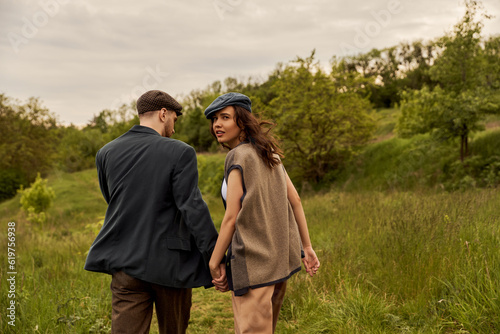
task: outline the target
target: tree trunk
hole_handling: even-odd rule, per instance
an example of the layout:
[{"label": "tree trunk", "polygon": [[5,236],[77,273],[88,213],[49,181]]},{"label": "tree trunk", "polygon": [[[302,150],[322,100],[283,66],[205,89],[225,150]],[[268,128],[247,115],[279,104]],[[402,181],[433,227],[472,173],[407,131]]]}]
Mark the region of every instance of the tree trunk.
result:
[{"label": "tree trunk", "polygon": [[460,159],[463,164],[464,160],[465,152],[465,147],[464,142],[465,144],[464,138],[465,140],[466,136],[462,134],[461,136],[461,140],[460,155]]},{"label": "tree trunk", "polygon": [[469,155],[468,139],[468,134],[466,134],[465,137],[465,157],[468,157]]},{"label": "tree trunk", "polygon": [[468,140],[468,136],[467,134],[463,134],[462,133],[461,138],[460,158],[460,159],[462,163],[463,163],[465,159],[469,154]]}]

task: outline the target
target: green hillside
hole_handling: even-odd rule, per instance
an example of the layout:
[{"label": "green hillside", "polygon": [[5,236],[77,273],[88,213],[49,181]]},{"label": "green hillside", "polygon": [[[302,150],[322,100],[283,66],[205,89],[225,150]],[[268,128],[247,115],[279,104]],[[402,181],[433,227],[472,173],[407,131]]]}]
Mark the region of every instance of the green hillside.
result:
[{"label": "green hillside", "polygon": [[395,136],[396,123],[400,113],[398,109],[383,109],[376,112],[374,117],[378,119],[375,137],[346,168],[335,182],[335,188],[349,191],[362,190],[374,190],[378,191],[395,190],[440,189],[451,190],[468,189],[476,187],[497,187],[500,183],[500,116],[493,116],[488,117],[483,125],[486,130],[474,134],[469,145],[471,154],[463,164],[459,162],[459,145],[457,141],[446,141],[438,140],[428,134],[419,135],[406,139]]}]

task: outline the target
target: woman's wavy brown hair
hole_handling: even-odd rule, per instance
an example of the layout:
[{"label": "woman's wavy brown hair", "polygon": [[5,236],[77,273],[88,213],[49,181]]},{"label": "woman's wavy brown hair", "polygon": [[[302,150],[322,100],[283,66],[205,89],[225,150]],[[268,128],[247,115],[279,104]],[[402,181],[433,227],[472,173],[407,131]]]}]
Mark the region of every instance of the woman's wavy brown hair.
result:
[{"label": "woman's wavy brown hair", "polygon": [[[242,130],[245,136],[245,140],[252,144],[265,163],[271,168],[272,168],[282,163],[280,159],[284,157],[283,153],[277,141],[272,134],[271,131],[275,124],[269,121],[257,119],[254,115],[244,108],[236,105],[232,105],[235,111],[234,119],[236,123]],[[210,131],[213,136],[217,138],[213,128],[213,120],[212,118]],[[221,146],[230,149],[226,144],[222,143]]]}]

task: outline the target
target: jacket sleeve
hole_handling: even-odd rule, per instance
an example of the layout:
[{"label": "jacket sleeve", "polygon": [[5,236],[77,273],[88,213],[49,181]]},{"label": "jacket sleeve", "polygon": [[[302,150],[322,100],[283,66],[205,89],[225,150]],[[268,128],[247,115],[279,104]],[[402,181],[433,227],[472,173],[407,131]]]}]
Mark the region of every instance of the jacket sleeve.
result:
[{"label": "jacket sleeve", "polygon": [[99,183],[101,191],[106,202],[109,204],[110,198],[107,182],[105,175],[105,171],[103,165],[103,163],[100,152],[99,150],[96,155],[96,165],[98,176]]},{"label": "jacket sleeve", "polygon": [[188,146],[183,151],[174,169],[172,181],[172,187],[174,199],[177,207],[180,211],[183,219],[195,240],[197,248],[202,254],[207,266],[216,243],[218,234],[212,220],[207,206],[203,199],[200,191],[198,187],[198,175],[196,154],[193,148]]}]

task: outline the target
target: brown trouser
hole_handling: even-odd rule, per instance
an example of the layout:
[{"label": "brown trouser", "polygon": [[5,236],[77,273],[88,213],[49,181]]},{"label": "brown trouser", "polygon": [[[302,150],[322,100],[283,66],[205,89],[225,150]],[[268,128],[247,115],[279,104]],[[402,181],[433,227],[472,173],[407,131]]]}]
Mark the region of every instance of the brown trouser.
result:
[{"label": "brown trouser", "polygon": [[112,295],[112,334],[125,333],[136,334],[149,333],[153,311],[153,304],[155,304],[160,334],[184,334],[188,326],[191,305],[192,289],[183,289],[171,288],[143,281],[132,277],[121,271],[112,275],[111,287]]},{"label": "brown trouser", "polygon": [[255,289],[250,289],[244,296],[238,296],[232,295],[234,317],[235,333],[238,334],[250,333],[255,334],[259,333],[266,334],[274,333],[286,290],[286,281],[275,285],[267,286]]}]

